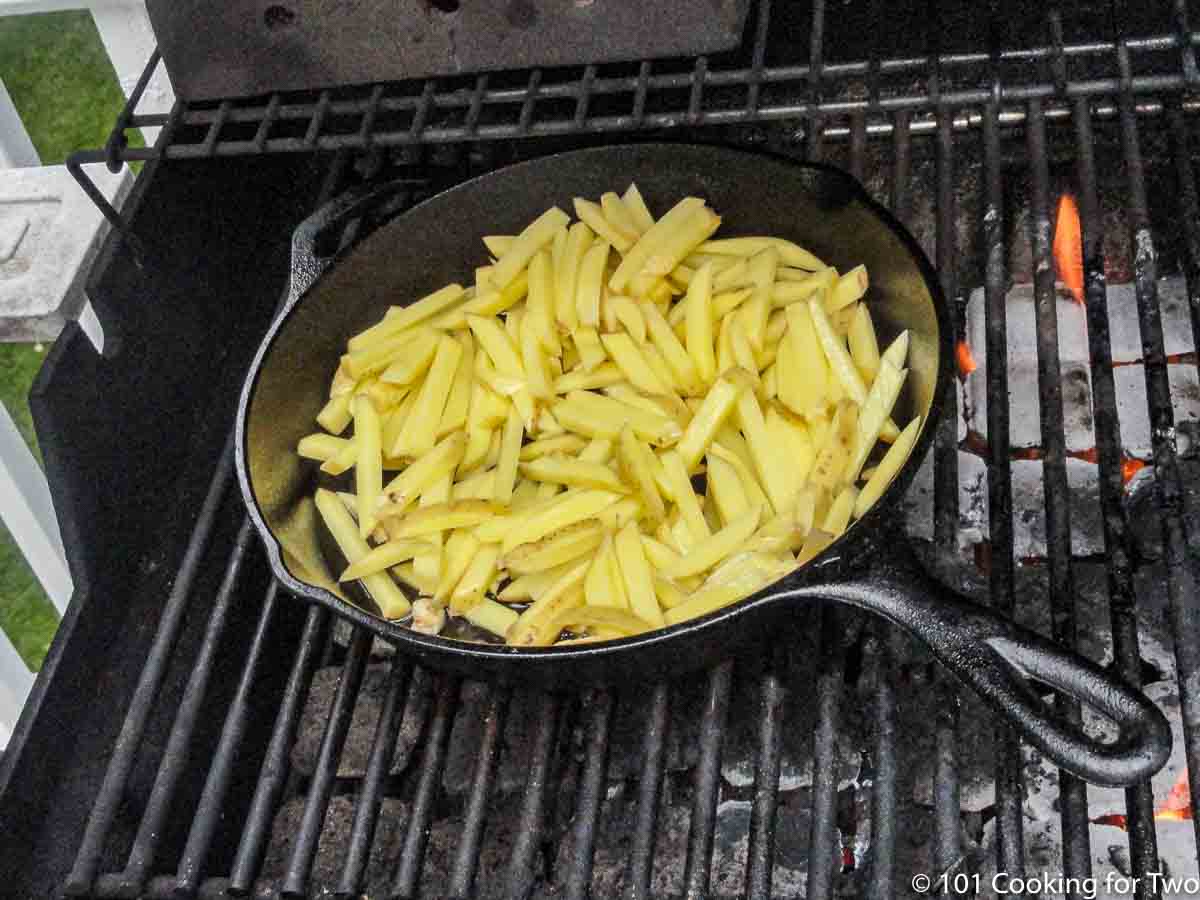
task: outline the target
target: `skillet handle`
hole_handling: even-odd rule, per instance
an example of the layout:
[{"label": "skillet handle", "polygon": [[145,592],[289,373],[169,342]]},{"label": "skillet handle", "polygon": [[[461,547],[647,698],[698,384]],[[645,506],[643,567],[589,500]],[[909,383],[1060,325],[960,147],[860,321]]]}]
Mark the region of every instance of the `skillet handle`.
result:
[{"label": "skillet handle", "polygon": [[411,204],[412,194],[430,186],[425,180],[399,179],[377,187],[349,189],[322,206],[296,227],[292,235],[290,281],[285,309],[289,309],[333,261],[338,253]]},{"label": "skillet handle", "polygon": [[[939,661],[983,698],[998,714],[1010,720],[1030,743],[1065,769],[1095,784],[1126,787],[1148,778],[1164,765],[1171,749],[1172,736],[1164,715],[1151,701],[1096,664],[958,594],[927,575],[904,541],[903,547],[883,552],[864,570],[836,580],[789,587],[777,595],[779,599],[830,598],[883,615],[927,644]],[[1105,744],[1060,717],[1031,689],[1027,677],[1072,697],[1113,721],[1118,726],[1118,738]]]}]

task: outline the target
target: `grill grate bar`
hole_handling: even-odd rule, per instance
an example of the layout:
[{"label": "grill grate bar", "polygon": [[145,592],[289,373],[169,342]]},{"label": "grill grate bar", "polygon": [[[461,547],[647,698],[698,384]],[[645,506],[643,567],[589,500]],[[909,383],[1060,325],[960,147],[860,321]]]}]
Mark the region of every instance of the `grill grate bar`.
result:
[{"label": "grill grate bar", "polygon": [[[1107,307],[1107,285],[1104,267],[1104,239],[1093,146],[1094,138],[1087,103],[1077,102],[1075,121],[1081,190],[1080,205],[1093,408],[1098,454],[1101,511],[1107,562],[1107,580],[1114,663],[1123,680],[1138,688],[1142,681],[1135,597],[1132,576],[1131,543],[1124,503],[1121,427],[1116,402]],[[1157,838],[1153,818],[1153,798],[1149,781],[1127,790],[1127,826],[1133,876],[1139,877],[1139,900],[1151,894],[1140,886],[1146,883],[1148,873],[1158,868]]]},{"label": "grill grate bar", "polygon": [[626,900],[650,900],[650,885],[658,816],[666,759],[666,741],[670,702],[670,690],[664,682],[655,685],[647,711],[642,744],[642,764],[638,787],[637,815],[633,830],[625,892]]},{"label": "grill grate bar", "polygon": [[898,772],[896,748],[897,724],[897,706],[894,686],[896,675],[894,659],[900,652],[900,631],[884,623],[873,623],[873,634],[868,640],[865,650],[873,670],[874,700],[872,710],[874,737],[872,752],[875,772],[872,796],[870,845],[871,849],[870,871],[866,889],[867,900],[883,900],[895,896],[895,853],[898,818],[897,790]]},{"label": "grill grate bar", "polygon": [[458,703],[460,684],[457,678],[443,678],[438,685],[433,715],[424,738],[424,749],[420,765],[420,777],[414,795],[403,847],[400,855],[391,896],[408,900],[417,896],[420,873],[423,866],[429,834],[429,820],[446,759],[447,748]]},{"label": "grill grate bar", "polygon": [[770,0],[759,0],[756,23],[756,28],[752,58],[752,65],[748,85],[746,111],[748,116],[752,116],[758,110],[760,97],[762,79],[770,21]]},{"label": "grill grate bar", "polygon": [[784,662],[777,651],[771,667],[762,677],[759,688],[758,737],[757,761],[748,840],[746,884],[746,897],[750,900],[769,900],[771,893],[775,843],[774,836],[781,764],[780,751],[784,713],[783,704],[785,693],[776,670]]},{"label": "grill grate bar", "polygon": [[[939,669],[933,677],[939,701],[935,724],[934,810],[935,824],[934,859],[938,872],[950,872],[959,865],[961,856],[958,758],[958,725],[960,701],[956,685]],[[936,425],[933,448],[934,496],[934,544],[938,559],[948,561],[956,556],[959,518],[957,439],[958,407],[956,389],[945,393],[941,420]],[[937,139],[937,174],[936,257],[945,300],[951,305],[951,342],[956,344],[957,273],[956,206],[954,190],[954,153],[949,117],[939,108]],[[935,72],[931,81],[940,84],[940,73]]]},{"label": "grill grate bar", "polygon": [[471,898],[479,861],[481,841],[487,813],[487,804],[500,752],[500,745],[512,689],[505,686],[488,685],[487,708],[467,810],[450,879],[449,896],[453,898]]},{"label": "grill grate bar", "polygon": [[813,759],[814,779],[808,869],[807,897],[811,900],[829,900],[833,895],[833,877],[840,866],[840,849],[837,845],[836,806],[838,761],[837,756],[837,734],[845,666],[845,655],[840,645],[842,634],[839,610],[833,604],[825,604],[820,611],[820,649],[817,685],[817,727],[814,734]]},{"label": "grill grate bar", "polygon": [[95,878],[103,845],[123,798],[126,784],[155,698],[166,674],[171,654],[187,609],[192,586],[212,536],[218,510],[233,474],[232,430],[220,457],[165,607],[151,648],[117,740],[101,787],[93,806],[75,862],[65,888],[67,894],[77,896],[89,893]]},{"label": "grill grate bar", "polygon": [[[1161,517],[1169,603],[1169,614],[1174,640],[1186,756],[1189,772],[1200,772],[1200,611],[1194,602],[1197,584],[1188,551],[1188,531],[1183,516],[1182,489],[1176,456],[1174,421],[1157,290],[1157,258],[1150,226],[1138,127],[1129,86],[1131,63],[1126,43],[1119,43],[1119,60],[1126,87],[1120,97],[1122,139],[1129,180],[1129,222],[1134,252],[1134,280],[1145,370],[1158,508]],[[1200,778],[1190,780],[1190,800],[1200,806]],[[1193,821],[1198,847],[1200,847],[1200,822]]]},{"label": "grill grate bar", "polygon": [[337,892],[341,895],[356,896],[361,893],[372,843],[383,799],[383,789],[394,755],[398,733],[404,717],[404,701],[410,666],[401,660],[395,660],[390,668],[388,689],[378,718],[370,755],[358,797],[348,848]]},{"label": "grill grate bar", "polygon": [[239,531],[205,632],[204,639],[192,668],[158,771],[130,853],[126,870],[116,879],[130,889],[140,890],[152,868],[178,781],[187,765],[191,740],[205,697],[208,683],[231,608],[233,595],[254,533],[249,518],[245,518]]},{"label": "grill grate bar", "polygon": [[280,102],[279,94],[271,96],[262,120],[254,137],[255,152],[264,153],[269,132],[277,119]]},{"label": "grill grate bar", "polygon": [[610,691],[596,690],[585,696],[584,704],[588,714],[588,735],[583,766],[574,807],[574,823],[568,869],[565,881],[565,896],[571,900],[585,900],[589,896],[593,867],[596,831],[602,809],[605,788],[610,732],[614,701]]},{"label": "grill grate bar", "polygon": [[[1070,505],[1066,468],[1065,439],[1054,268],[1051,258],[1051,228],[1049,208],[1049,177],[1045,128],[1039,100],[1029,102],[1027,139],[1034,186],[1031,201],[1031,241],[1033,254],[1039,403],[1047,547],[1049,560],[1049,595],[1053,637],[1057,642],[1072,649],[1077,646],[1074,610],[1074,579],[1072,571]],[[1073,775],[1059,769],[1064,873],[1071,878],[1085,879],[1091,875],[1090,837],[1088,828],[1086,785]],[[1065,720],[1077,725],[1082,721],[1079,704],[1061,695],[1056,698],[1056,707]]]},{"label": "grill grate bar", "polygon": [[733,670],[733,662],[725,662],[710,671],[700,727],[700,754],[695,770],[694,790],[684,874],[684,896],[691,900],[701,900],[709,894],[716,811],[720,781],[720,763],[728,712]]},{"label": "grill grate bar", "polygon": [[365,671],[373,638],[366,629],[356,629],[341,673],[337,691],[326,725],[301,821],[289,859],[282,889],[284,895],[302,897],[306,895],[311,869],[329,802],[331,798],[343,744],[348,733],[353,710]]},{"label": "grill grate bar", "polygon": [[525,798],[514,841],[508,876],[507,898],[524,898],[529,896],[535,879],[534,864],[536,854],[545,830],[546,797],[550,786],[552,761],[559,724],[559,700],[554,694],[546,693],[541,696],[537,714],[537,728],[533,741],[528,776],[525,787]]},{"label": "grill grate bar", "polygon": [[222,814],[222,804],[230,783],[237,752],[246,733],[250,711],[250,696],[263,654],[267,645],[267,635],[275,616],[279,589],[274,580],[268,587],[244,668],[224,723],[218,745],[213,754],[214,763],[207,776],[177,872],[178,893],[193,897],[198,889],[206,856]]},{"label": "grill grate bar", "polygon": [[[984,128],[986,194],[982,236],[985,260],[986,347],[988,408],[987,419],[989,452],[988,479],[989,532],[991,543],[989,583],[991,604],[1003,614],[1011,615],[1014,607],[1014,561],[1013,506],[1010,449],[1007,332],[1007,270],[1005,248],[1004,199],[999,138],[999,103],[994,100],[989,106]],[[996,795],[998,867],[1014,878],[1024,878],[1024,849],[1020,741],[1012,728],[1001,724],[995,731],[997,744]]]},{"label": "grill grate bar", "polygon": [[271,820],[286,782],[289,755],[308,688],[330,614],[324,608],[315,605],[310,607],[277,715],[231,872],[230,887],[232,892],[244,894],[251,891],[270,831]]}]

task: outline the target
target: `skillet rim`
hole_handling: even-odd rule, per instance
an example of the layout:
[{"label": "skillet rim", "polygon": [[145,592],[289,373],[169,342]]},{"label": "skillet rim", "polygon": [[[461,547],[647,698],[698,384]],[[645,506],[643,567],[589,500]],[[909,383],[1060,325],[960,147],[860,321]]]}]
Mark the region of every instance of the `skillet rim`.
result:
[{"label": "skillet rim", "polygon": [[706,166],[713,167],[713,156],[747,158],[790,168],[808,169],[842,182],[848,193],[898,239],[914,261],[933,303],[938,332],[936,346],[939,355],[933,395],[916,441],[903,467],[868,513],[814,559],[741,600],[700,617],[633,636],[585,645],[518,648],[422,634],[397,621],[384,619],[326,589],[297,579],[282,562],[282,547],[265,518],[251,488],[246,440],[248,416],[265,360],[296,308],[340,261],[361,249],[361,241],[339,251],[325,268],[302,292],[289,298],[261,340],[246,377],[239,400],[235,434],[235,464],[243,503],[262,540],[273,575],[289,592],[322,605],[403,649],[405,645],[422,658],[441,655],[468,662],[483,659],[505,664],[526,660],[570,662],[625,654],[719,629],[759,608],[773,603],[781,588],[798,578],[807,583],[821,580],[821,573],[858,561],[873,548],[886,551],[887,541],[881,541],[882,517],[894,509],[920,467],[936,433],[946,395],[952,383],[952,343],[950,314],[938,274],[913,234],[885,207],[873,199],[856,177],[829,163],[799,161],[778,152],[733,148],[721,143],[657,141],[618,143],[565,151],[518,162],[467,180],[427,198],[379,227],[387,228],[427,205],[484,188],[494,179],[534,175],[545,163],[638,150],[678,153],[692,151],[704,153]]}]

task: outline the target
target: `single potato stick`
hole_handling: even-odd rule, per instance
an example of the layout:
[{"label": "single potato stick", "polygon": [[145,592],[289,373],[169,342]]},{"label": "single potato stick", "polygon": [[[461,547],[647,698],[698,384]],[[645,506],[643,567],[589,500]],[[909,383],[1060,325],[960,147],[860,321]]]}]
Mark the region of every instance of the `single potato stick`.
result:
[{"label": "single potato stick", "polygon": [[573,487],[601,489],[621,493],[628,493],[629,489],[609,466],[599,462],[589,462],[557,454],[541,457],[532,461],[520,464],[521,475],[538,482],[549,482]]},{"label": "single potato stick", "polygon": [[756,507],[705,540],[698,542],[689,554],[681,557],[680,561],[674,568],[664,571],[665,577],[676,578],[700,574],[720,562],[751,536],[757,528],[761,514],[761,509]]},{"label": "single potato stick", "polygon": [[700,198],[690,197],[680,201],[639,238],[624,256],[622,261],[610,279],[608,284],[610,289],[618,293],[623,292],[634,277],[642,273],[648,262],[691,217],[704,209],[704,202]]},{"label": "single potato stick", "polygon": [[644,233],[654,226],[655,221],[635,183],[631,183],[623,195],[622,199],[635,225],[640,233]]},{"label": "single potato stick", "polygon": [[880,366],[880,354],[876,334],[867,303],[859,303],[847,334],[850,353],[853,361],[858,368],[865,382],[872,384]]},{"label": "single potato stick", "polygon": [[824,264],[813,254],[793,242],[778,237],[743,237],[707,241],[698,247],[699,252],[723,255],[731,255],[747,257],[754,255],[771,246],[777,250],[780,260],[784,265],[814,271],[826,268]]},{"label": "single potato stick", "polygon": [[505,534],[502,545],[503,552],[508,553],[522,544],[536,541],[561,528],[593,517],[603,509],[621,499],[621,495],[613,492],[596,490],[576,490],[552,498],[547,507],[526,515]]},{"label": "single potato stick", "polygon": [[500,551],[499,544],[483,544],[476,551],[459,581],[450,595],[449,602],[451,612],[456,615],[463,615],[484,598],[484,593],[490,584],[495,573]]},{"label": "single potato stick", "polygon": [[464,613],[464,617],[475,626],[486,630],[499,637],[504,638],[510,629],[517,621],[519,617],[515,611],[485,596]]},{"label": "single potato stick", "polygon": [[392,540],[372,549],[366,555],[347,567],[339,577],[339,581],[359,580],[386,570],[418,555],[429,551],[432,545],[422,541]]},{"label": "single potato stick", "polygon": [[556,207],[552,207],[522,231],[507,252],[497,262],[492,271],[492,282],[501,289],[510,283],[527,264],[535,253],[553,240],[555,232],[569,223],[569,216]]},{"label": "single potato stick", "polygon": [[546,570],[578,558],[590,552],[601,544],[605,536],[604,528],[597,522],[582,522],[565,528],[539,541],[521,545],[503,557],[501,565],[512,574],[521,575]]},{"label": "single potato stick", "polygon": [[[368,555],[371,549],[359,533],[357,525],[346,508],[333,492],[323,489],[318,489],[315,496],[315,504],[321,517],[347,561],[352,565]],[[362,578],[362,582],[386,619],[398,619],[407,614],[411,608],[408,599],[390,577],[382,572]]]},{"label": "single potato stick", "polygon": [[552,584],[519,616],[518,621],[508,630],[507,643],[517,646],[543,646],[552,643],[559,633],[553,631],[555,618],[564,610],[583,605],[582,584],[589,565],[588,561],[573,564]]},{"label": "single potato stick", "polygon": [[357,510],[360,533],[363,538],[368,537],[377,525],[377,506],[382,490],[382,465],[381,428],[378,414],[368,396],[357,396],[353,406],[354,415],[356,456],[355,472],[356,476]]},{"label": "single potato stick", "polygon": [[611,245],[621,253],[627,252],[637,238],[636,233],[627,232],[620,229],[606,217],[601,206],[591,201],[581,198],[575,198],[573,202],[576,214],[580,220],[589,226],[601,240]]},{"label": "single potato stick", "polygon": [[636,616],[656,627],[663,625],[664,621],[654,592],[652,574],[644,553],[638,529],[634,523],[630,521],[618,532],[614,540],[614,551],[623,582],[630,611]]},{"label": "single potato stick", "polygon": [[406,425],[390,455],[395,456],[418,456],[433,448],[436,440],[436,435],[452,386],[455,372],[463,354],[462,345],[449,336],[443,336],[438,342],[436,355],[424,382],[420,389]]},{"label": "single potato stick", "polygon": [[392,307],[382,321],[351,338],[347,345],[349,351],[356,351],[393,337],[417,325],[446,311],[464,299],[465,291],[461,285],[452,283],[407,306],[399,307]]},{"label": "single potato stick", "polygon": [[473,527],[495,516],[504,514],[507,510],[506,505],[489,500],[470,499],[446,501],[425,506],[402,515],[395,533],[399,538],[414,538],[462,528]]},{"label": "single potato stick", "polygon": [[857,519],[863,517],[878,500],[907,460],[920,430],[921,418],[917,417],[908,424],[882,458],[856,500],[854,513]]},{"label": "single potato stick", "polygon": [[584,255],[580,266],[576,291],[576,311],[579,324],[587,328],[597,328],[600,323],[600,310],[604,273],[609,254],[610,245],[603,241],[598,241],[590,247]]},{"label": "single potato stick", "polygon": [[577,222],[570,227],[560,263],[555,266],[555,308],[556,318],[560,329],[567,332],[573,332],[578,325],[578,317],[575,301],[579,269],[585,254],[591,245],[593,234],[590,228],[583,222]]},{"label": "single potato stick", "polygon": [[668,383],[664,383],[647,362],[648,361],[629,334],[621,333],[601,334],[601,340],[609,356],[616,364],[619,369],[636,389],[646,394],[664,394],[672,391]]}]

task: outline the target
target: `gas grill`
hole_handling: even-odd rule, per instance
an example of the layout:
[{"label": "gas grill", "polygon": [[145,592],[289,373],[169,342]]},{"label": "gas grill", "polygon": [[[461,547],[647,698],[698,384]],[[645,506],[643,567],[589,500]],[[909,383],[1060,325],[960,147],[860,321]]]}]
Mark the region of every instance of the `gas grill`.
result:
[{"label": "gas grill", "polygon": [[[160,60],[154,56],[104,149],[75,155],[70,166],[115,226],[91,277],[90,296],[106,331],[102,356],[70,325],[51,351],[31,399],[77,590],[0,770],[0,885],[12,897],[784,897],[1061,893],[1153,897],[1170,892],[1149,874],[1196,876],[1195,768],[1200,747],[1200,630],[1194,568],[1199,450],[1200,216],[1193,151],[1200,87],[1190,3],[1174,0],[1131,12],[1099,2],[1072,6],[783,3],[757,0],[737,50],[703,57],[514,71],[180,104],[167,116],[138,115],[135,105]],[[1165,771],[1128,791],[1095,788],[1049,767],[892,626],[844,609],[822,605],[760,658],[674,682],[544,694],[426,672],[364,632],[276,589],[233,484],[231,423],[240,380],[285,288],[293,238],[329,256],[424,196],[494,167],[571,147],[646,138],[727,143],[846,166],[911,228],[933,258],[955,310],[960,377],[905,524],[939,578],[1108,665],[1163,706],[1177,742]],[[1079,303],[1056,284],[1055,237],[1063,230],[1064,194],[1076,199],[1083,238]],[[84,163],[147,163],[121,212],[89,186]],[[345,202],[384,180],[398,185],[378,207]],[[129,128],[162,126],[156,147],[128,147]],[[1079,708],[1048,697],[1076,721]]]}]

